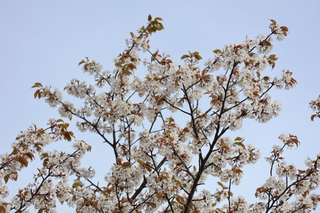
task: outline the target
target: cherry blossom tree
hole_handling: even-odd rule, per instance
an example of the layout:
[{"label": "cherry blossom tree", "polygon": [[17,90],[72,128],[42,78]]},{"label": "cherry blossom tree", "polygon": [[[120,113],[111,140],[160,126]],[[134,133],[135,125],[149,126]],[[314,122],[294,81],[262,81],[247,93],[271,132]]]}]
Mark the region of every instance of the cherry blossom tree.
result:
[{"label": "cherry blossom tree", "polygon": [[[270,96],[269,91],[273,89],[292,89],[297,83],[289,70],[282,70],[279,76],[269,76],[264,74],[265,69],[274,69],[277,59],[276,55],[271,53],[274,39],[281,41],[287,36],[288,28],[277,24],[275,20],[271,20],[270,28],[271,33],[250,39],[246,37],[242,44],[232,43],[213,51],[213,56],[204,62],[199,52],[190,52],[181,56],[182,64],[175,62],[169,54],[151,50],[149,40],[152,34],[164,29],[161,18],[149,15],[147,24],[139,29],[136,34],[131,32],[131,38],[126,41],[127,48],[114,59],[114,67],[112,71],[104,70],[98,62],[86,58],[79,63],[83,71],[93,77],[95,83],[91,84],[74,78],[64,88],[65,92],[83,102],[79,107],[62,97],[61,91],[38,83],[33,84],[35,98],[42,98],[52,107],[57,107],[62,119],[75,121],[78,130],[98,135],[103,143],[109,144],[110,149],[105,151],[114,156],[114,163],[99,184],[92,180],[96,172],[93,166],[88,168],[81,167],[81,158],[95,147],[82,140],[77,140],[68,123],[61,119],[49,119],[47,127],[41,128],[34,125],[19,134],[12,146],[12,153],[1,154],[0,169],[0,212],[27,212],[32,206],[40,212],[54,212],[57,202],[73,208],[78,212],[208,212],[216,213],[252,212],[308,212],[316,210],[320,197],[315,191],[320,182],[319,166],[320,154],[314,159],[305,160],[306,169],[298,169],[293,164],[288,165],[283,156],[285,149],[299,146],[300,142],[296,135],[279,135],[280,144],[272,147],[271,155],[265,158],[270,164],[268,170],[270,174],[263,185],[256,189],[255,196],[261,201],[249,204],[244,197],[235,195],[232,191],[232,186],[241,184],[244,165],[256,163],[260,157],[260,151],[241,137],[232,138],[228,136],[228,132],[241,129],[244,119],[253,119],[259,122],[267,122],[280,114],[281,104]],[[11,193],[6,183],[18,180],[20,171],[36,159],[42,160],[42,166],[34,176],[34,182],[19,190],[9,202],[4,199]],[[58,151],[44,151],[44,147],[53,142],[63,140],[72,141],[73,153]],[[212,177],[217,180],[214,192],[200,186],[208,184],[205,179]],[[311,118],[320,117],[320,97],[309,105],[317,112]]]}]

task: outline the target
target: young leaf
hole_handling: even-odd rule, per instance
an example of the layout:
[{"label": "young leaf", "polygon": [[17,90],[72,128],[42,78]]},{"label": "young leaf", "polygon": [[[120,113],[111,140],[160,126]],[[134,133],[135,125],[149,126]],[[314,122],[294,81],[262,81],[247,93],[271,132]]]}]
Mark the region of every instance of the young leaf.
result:
[{"label": "young leaf", "polygon": [[23,165],[26,167],[28,166],[28,160],[27,162],[26,158],[22,157],[18,157],[18,161]]},{"label": "young leaf", "polygon": [[72,186],[72,188],[76,188],[82,185],[80,182],[74,182]]},{"label": "young leaf", "polygon": [[15,155],[19,153],[19,149],[17,147],[13,147],[13,151],[12,151],[11,155]]},{"label": "young leaf", "polygon": [[240,137],[236,137],[235,140],[236,141],[242,142],[243,140],[244,139]]},{"label": "young leaf", "polygon": [[201,60],[202,58],[199,54],[199,52],[193,52],[194,57],[198,60]]},{"label": "young leaf", "polygon": [[129,162],[125,162],[121,165],[125,168],[127,168],[131,167],[131,163]]},{"label": "young leaf", "polygon": [[36,98],[40,99],[42,93],[39,88],[38,90],[36,90],[34,94],[34,98]]},{"label": "young leaf", "polygon": [[30,88],[41,87],[43,87],[41,83],[37,82]]},{"label": "young leaf", "polygon": [[313,114],[311,117],[311,121],[314,121],[314,119],[317,115],[318,114]]},{"label": "young leaf", "polygon": [[61,119],[57,119],[56,121],[57,123],[62,122],[62,123],[65,122]]},{"label": "young leaf", "polygon": [[277,59],[275,54],[271,54],[268,58],[269,60],[276,61],[278,58]]},{"label": "young leaf", "polygon": [[189,58],[191,56],[189,55],[184,55],[180,58],[182,59]]},{"label": "young leaf", "polygon": [[83,60],[79,62],[78,65],[79,66],[84,63],[87,63]]},{"label": "young leaf", "polygon": [[118,158],[116,159],[117,165],[121,165],[122,163],[122,159],[120,158]]},{"label": "young leaf", "polygon": [[4,180],[6,184],[7,183],[9,179],[10,175],[11,174],[8,174],[4,176]]},{"label": "young leaf", "polygon": [[33,153],[29,152],[26,153],[26,154],[31,161],[32,159],[33,161],[34,157]]}]

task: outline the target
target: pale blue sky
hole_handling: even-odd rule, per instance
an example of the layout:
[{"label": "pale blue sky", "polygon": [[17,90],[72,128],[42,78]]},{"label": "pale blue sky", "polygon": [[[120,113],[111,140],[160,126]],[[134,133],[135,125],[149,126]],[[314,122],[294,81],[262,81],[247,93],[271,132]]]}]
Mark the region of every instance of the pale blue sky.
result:
[{"label": "pale blue sky", "polygon": [[[86,56],[101,63],[105,69],[113,70],[113,58],[119,54],[125,46],[125,38],[129,38],[129,32],[134,31],[146,23],[148,13],[163,18],[165,30],[151,37],[151,49],[170,52],[176,60],[189,51],[199,51],[204,60],[212,56],[212,50],[223,47],[227,43],[243,41],[246,36],[253,37],[258,34],[269,34],[269,19],[275,19],[279,24],[289,27],[289,37],[282,42],[275,42],[274,52],[279,57],[276,67],[272,72],[275,76],[282,69],[291,69],[299,85],[291,91],[277,91],[273,92],[275,98],[282,102],[283,110],[279,117],[266,124],[260,124],[252,121],[244,123],[244,128],[232,134],[246,138],[246,142],[261,148],[263,156],[267,155],[273,144],[279,142],[277,138],[280,133],[289,133],[297,135],[303,144],[298,150],[292,150],[288,157],[290,161],[303,167],[303,162],[306,156],[314,157],[320,150],[320,121],[310,122],[312,111],[308,107],[308,103],[320,94],[320,71],[318,67],[320,44],[319,40],[320,28],[319,0],[276,0],[264,1],[254,0],[242,1],[238,0],[184,1],[165,0],[161,1],[129,1],[73,0],[67,1],[19,0],[0,0],[0,53],[1,75],[0,82],[1,112],[0,135],[1,153],[8,151],[18,132],[27,128],[33,123],[42,126],[46,124],[48,118],[58,118],[58,114],[43,101],[33,99],[34,90],[30,89],[34,82],[38,82],[62,89],[69,80],[74,77],[83,79],[90,78],[82,73],[77,64]],[[264,182],[263,175],[268,174],[262,157],[260,164],[248,167],[246,178],[243,182],[248,185],[237,191],[240,195],[246,193],[246,197],[253,197],[254,189]],[[100,143],[94,140],[91,135],[80,135],[78,139],[84,139],[93,146]],[[251,189],[252,195],[247,194]],[[25,171],[24,175],[31,175]]]}]

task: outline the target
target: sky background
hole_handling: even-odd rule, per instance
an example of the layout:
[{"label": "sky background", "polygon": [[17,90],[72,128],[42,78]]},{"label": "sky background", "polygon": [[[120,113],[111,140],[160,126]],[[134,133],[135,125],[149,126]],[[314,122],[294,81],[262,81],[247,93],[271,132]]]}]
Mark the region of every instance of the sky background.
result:
[{"label": "sky background", "polygon": [[[269,34],[270,19],[275,19],[279,24],[289,27],[289,36],[282,42],[275,41],[273,53],[279,58],[275,68],[270,74],[279,76],[281,69],[288,69],[293,72],[298,84],[296,88],[288,91],[276,90],[271,93],[273,97],[281,102],[283,110],[280,116],[265,124],[246,120],[241,130],[231,133],[232,138],[238,136],[245,138],[245,143],[251,143],[262,150],[262,157],[258,164],[248,166],[245,170],[246,174],[241,187],[235,188],[236,193],[254,201],[254,190],[264,183],[269,171],[268,166],[263,158],[268,155],[273,144],[279,144],[278,136],[282,133],[296,134],[302,143],[299,149],[289,150],[287,156],[288,162],[304,168],[303,163],[307,156],[314,158],[320,151],[320,120],[311,122],[310,117],[313,112],[308,107],[308,103],[320,94],[319,76],[320,44],[319,40],[320,26],[319,0],[278,0],[262,1],[258,0],[192,1],[185,0],[181,1],[166,0],[160,1],[131,1],[71,0],[67,1],[17,0],[0,0],[0,95],[1,99],[0,114],[0,153],[11,152],[11,145],[18,133],[33,124],[44,127],[49,118],[60,118],[55,108],[51,108],[42,100],[33,99],[34,90],[30,87],[36,82],[62,89],[73,77],[83,80],[90,79],[90,76],[83,74],[78,64],[86,56],[103,64],[103,69],[113,70],[113,60],[125,47],[125,39],[130,37],[129,32],[134,32],[147,22],[147,15],[163,17],[165,30],[158,33],[151,37],[151,51],[158,50],[171,53],[173,59],[179,61],[180,57],[189,51],[198,51],[205,60],[213,55],[212,51],[232,42],[242,42],[246,36],[252,38],[259,34]],[[112,162],[105,154],[108,150],[107,145],[101,145],[99,139],[91,134],[77,134],[77,139],[83,139],[93,146],[93,152],[86,157],[86,165],[99,165],[108,169]],[[24,180],[8,183],[14,193],[17,187],[25,185],[32,178],[31,169],[20,172]],[[67,150],[70,145],[66,142],[59,142],[52,147]],[[98,173],[97,181],[103,179],[105,170]],[[207,186],[210,190],[215,188],[215,184],[210,182]],[[70,128],[76,132],[75,128]]]}]

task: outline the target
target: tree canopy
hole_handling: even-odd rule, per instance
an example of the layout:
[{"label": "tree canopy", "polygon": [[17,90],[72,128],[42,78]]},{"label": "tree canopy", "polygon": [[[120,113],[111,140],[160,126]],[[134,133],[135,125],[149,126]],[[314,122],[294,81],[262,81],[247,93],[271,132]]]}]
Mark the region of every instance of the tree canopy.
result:
[{"label": "tree canopy", "polygon": [[[32,86],[35,90],[34,97],[43,99],[52,107],[56,107],[62,118],[49,119],[47,127],[32,126],[19,134],[12,146],[13,152],[1,155],[0,168],[0,212],[27,212],[31,205],[40,212],[54,212],[57,202],[75,208],[77,212],[208,212],[216,213],[249,212],[309,212],[317,208],[320,196],[314,192],[318,187],[320,181],[319,166],[320,155],[305,161],[307,169],[298,169],[292,164],[287,164],[283,156],[284,150],[299,146],[300,142],[297,136],[291,134],[278,136],[282,144],[273,146],[271,154],[265,158],[270,165],[267,169],[270,174],[263,185],[256,189],[255,196],[261,201],[249,204],[244,197],[235,195],[232,191],[232,186],[241,184],[244,166],[256,163],[260,157],[260,151],[251,144],[247,144],[243,137],[230,138],[227,133],[242,128],[243,119],[252,119],[264,123],[279,115],[281,108],[280,102],[271,98],[270,90],[277,89],[289,90],[297,84],[291,71],[283,70],[276,76],[265,75],[266,69],[274,69],[278,58],[272,52],[274,39],[281,41],[288,35],[288,28],[271,19],[270,34],[245,39],[242,43],[232,43],[213,51],[212,57],[204,60],[199,52],[191,51],[181,56],[181,64],[173,60],[169,53],[151,50],[149,36],[164,29],[161,18],[149,15],[147,24],[134,33],[130,33],[131,38],[126,41],[127,48],[115,58],[113,71],[103,70],[102,64],[88,58],[80,61],[78,65],[82,67],[82,71],[93,77],[94,85],[74,78],[62,89],[69,95],[81,100],[81,106],[64,99],[61,90],[37,82]],[[106,155],[113,155],[115,162],[100,182],[94,182],[95,170],[93,161],[90,168],[81,167],[81,158],[96,147],[88,141],[78,140],[66,120],[74,120],[79,131],[99,135],[101,142],[109,145]],[[26,167],[35,159],[42,160],[42,166],[34,176],[34,181],[22,189],[9,201],[4,200],[11,192],[6,183],[19,179],[19,171]],[[44,147],[53,142],[62,140],[71,141],[75,152],[45,151]],[[315,100],[310,102],[310,107],[317,112],[311,116],[312,120],[320,116],[320,96]],[[209,177],[215,177],[216,187],[204,187]]]}]

